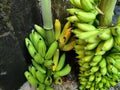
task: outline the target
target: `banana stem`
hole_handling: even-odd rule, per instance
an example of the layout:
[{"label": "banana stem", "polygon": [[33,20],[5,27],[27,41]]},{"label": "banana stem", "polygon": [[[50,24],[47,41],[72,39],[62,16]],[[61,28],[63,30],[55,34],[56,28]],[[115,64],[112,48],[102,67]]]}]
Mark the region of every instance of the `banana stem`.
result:
[{"label": "banana stem", "polygon": [[105,15],[100,15],[100,25],[103,27],[110,26],[112,23],[112,18],[114,14],[114,10],[117,0],[101,0],[100,7],[99,7],[104,14]]},{"label": "banana stem", "polygon": [[46,38],[49,46],[54,40],[54,36],[53,27],[52,15],[51,6],[51,0],[41,0],[40,4],[41,3],[42,14],[43,22],[43,27],[46,31]]}]

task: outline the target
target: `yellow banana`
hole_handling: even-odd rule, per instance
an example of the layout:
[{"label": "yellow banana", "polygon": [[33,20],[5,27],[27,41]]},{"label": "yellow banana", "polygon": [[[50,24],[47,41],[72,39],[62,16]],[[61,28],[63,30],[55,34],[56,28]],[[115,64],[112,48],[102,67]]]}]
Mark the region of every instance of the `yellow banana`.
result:
[{"label": "yellow banana", "polygon": [[53,59],[53,63],[52,70],[55,71],[58,64],[59,59],[60,51],[58,48],[54,54]]},{"label": "yellow banana", "polygon": [[54,74],[55,79],[57,77],[61,77],[66,75],[70,73],[71,69],[71,67],[68,63],[64,68],[59,71],[56,71]]},{"label": "yellow banana", "polygon": [[55,38],[55,40],[58,40],[60,36],[61,32],[61,22],[57,19],[56,18],[54,26],[55,28],[54,34]]},{"label": "yellow banana", "polygon": [[35,23],[34,27],[39,34],[44,38],[45,38],[45,30],[40,26],[36,24]]},{"label": "yellow banana", "polygon": [[54,41],[49,47],[46,53],[45,58],[46,60],[47,58],[47,60],[52,58],[54,54],[58,47],[58,42],[56,41]]},{"label": "yellow banana", "polygon": [[90,1],[91,0],[80,0],[82,8],[86,11],[90,11],[94,9],[94,7]]},{"label": "yellow banana", "polygon": [[60,57],[60,59],[57,66],[55,71],[58,71],[62,69],[64,65],[66,57],[66,54],[64,52]]}]

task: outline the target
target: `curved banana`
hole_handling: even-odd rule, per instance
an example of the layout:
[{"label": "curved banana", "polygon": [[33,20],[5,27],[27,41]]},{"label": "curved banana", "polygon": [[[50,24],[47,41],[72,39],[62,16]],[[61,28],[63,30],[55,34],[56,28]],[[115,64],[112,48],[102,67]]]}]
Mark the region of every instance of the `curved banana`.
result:
[{"label": "curved banana", "polygon": [[44,81],[44,84],[48,86],[50,86],[52,83],[52,77],[51,76],[47,76]]},{"label": "curved banana", "polygon": [[24,74],[26,78],[31,85],[36,88],[39,83],[31,74],[30,72],[26,71],[25,70]]},{"label": "curved banana", "polygon": [[48,68],[52,68],[53,64],[53,60],[45,60],[44,62],[44,66]]},{"label": "curved banana", "polygon": [[46,53],[47,48],[46,44],[44,40],[38,40],[37,47],[38,53],[42,56],[40,57],[44,57]]},{"label": "curved banana", "polygon": [[81,5],[80,0],[70,0],[70,3],[76,7],[78,8],[82,8]]},{"label": "curved banana", "polygon": [[52,70],[55,71],[58,64],[59,59],[60,51],[58,48],[54,54],[53,59],[53,63]]},{"label": "curved banana", "polygon": [[52,58],[54,54],[58,47],[58,42],[55,40],[49,47],[46,53],[45,58],[46,60],[47,58],[47,60]]},{"label": "curved banana", "polygon": [[32,59],[32,63],[35,68],[41,72],[45,74],[46,72],[47,71],[43,68],[37,63],[33,60]]},{"label": "curved banana", "polygon": [[34,27],[39,34],[44,38],[45,38],[45,30],[40,26],[36,24],[35,23]]},{"label": "curved banana", "polygon": [[31,41],[27,38],[25,38],[25,44],[29,53],[31,56],[32,57],[34,57],[37,52]]},{"label": "curved banana", "polygon": [[94,66],[90,69],[90,73],[94,73],[98,71],[99,70],[99,66]]},{"label": "curved banana", "polygon": [[57,18],[55,21],[54,28],[55,28],[54,32],[55,40],[58,40],[61,33],[61,23]]},{"label": "curved banana", "polygon": [[54,74],[55,79],[57,77],[61,77],[66,75],[70,73],[71,69],[71,67],[68,63],[62,70],[58,71],[57,70]]},{"label": "curved banana", "polygon": [[29,66],[28,68],[29,72],[33,75],[34,79],[36,77],[35,72],[36,74],[36,68],[33,66]]},{"label": "curved banana", "polygon": [[92,73],[89,77],[89,81],[93,81],[95,79],[95,75],[93,74]]},{"label": "curved banana", "polygon": [[99,62],[99,66],[102,68],[106,67],[107,63],[105,58],[101,58],[103,59]]},{"label": "curved banana", "polygon": [[94,9],[94,7],[91,2],[90,0],[80,0],[82,8],[86,11],[90,11]]},{"label": "curved banana", "polygon": [[80,22],[80,21],[76,15],[73,15],[66,18],[69,22]]},{"label": "curved banana", "polygon": [[55,77],[55,84],[60,85],[62,85],[62,78],[61,77],[57,77],[56,79]]},{"label": "curved banana", "polygon": [[93,43],[89,43],[85,46],[85,50],[92,50],[96,48],[98,46],[99,42],[100,41]]},{"label": "curved banana", "polygon": [[35,73],[37,80],[41,83],[43,83],[45,79],[45,76],[47,76],[40,71],[38,69]]},{"label": "curved banana", "polygon": [[57,66],[55,71],[58,71],[62,69],[64,65],[66,57],[66,54],[64,52],[60,57],[60,59]]},{"label": "curved banana", "polygon": [[44,58],[42,57],[41,56],[38,52],[36,53],[35,54],[33,58],[38,64],[42,64],[44,62]]}]

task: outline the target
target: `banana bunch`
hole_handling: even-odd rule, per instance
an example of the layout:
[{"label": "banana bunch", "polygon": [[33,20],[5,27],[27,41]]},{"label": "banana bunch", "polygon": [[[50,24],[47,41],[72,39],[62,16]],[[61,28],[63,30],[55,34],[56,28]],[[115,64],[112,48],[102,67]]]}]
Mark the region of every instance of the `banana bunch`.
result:
[{"label": "banana bunch", "polygon": [[68,51],[72,50],[75,44],[75,39],[72,35],[71,28],[72,30],[71,26],[71,22],[68,21],[68,23],[67,21],[63,27],[63,30],[62,27],[61,22],[57,19],[56,18],[54,25],[54,32],[55,40],[58,40],[60,50],[64,51]]},{"label": "banana bunch", "polygon": [[[26,37],[25,40],[25,44],[28,51],[32,59],[32,61],[31,59],[32,65],[28,67],[28,69],[24,74],[26,78],[31,85],[37,89],[35,90],[53,90],[53,86],[52,88],[51,85],[54,81],[55,83],[56,84],[61,85],[62,83],[62,77],[70,73],[71,69],[71,66],[68,64],[65,65],[66,55],[63,51],[61,56],[59,46],[59,41],[57,39],[55,40],[48,46],[45,34],[45,30],[41,27],[37,25],[34,25],[34,27],[36,30],[35,32],[34,28],[29,35],[29,37]],[[67,44],[68,39],[69,39],[71,35],[67,35],[68,31],[71,33],[70,30],[71,30],[70,28],[68,29],[68,25],[70,25],[70,21],[65,27],[66,28],[64,32],[65,32],[65,35],[63,34],[65,38],[67,41],[65,41]],[[55,32],[56,33],[55,35],[59,33]],[[63,36],[60,37],[63,39]],[[67,32],[66,30],[67,28]],[[72,47],[73,49],[73,46]]]},{"label": "banana bunch", "polygon": [[79,88],[81,90],[87,90],[85,89],[94,90],[106,90],[110,88],[110,86],[115,86],[120,79],[119,80],[120,69],[118,64],[120,59],[119,53],[120,49],[120,18],[118,18],[117,24],[112,26],[104,27],[100,27],[98,17],[99,14],[104,14],[98,7],[99,3],[100,5],[101,0],[70,0],[70,3],[74,6],[71,8],[67,9],[67,10],[70,15],[71,16],[67,17],[67,20],[72,23],[72,33],[75,35],[76,39],[76,43],[73,49],[74,49],[77,55],[76,57],[78,60],[79,68],[79,72],[78,77],[80,85]]}]

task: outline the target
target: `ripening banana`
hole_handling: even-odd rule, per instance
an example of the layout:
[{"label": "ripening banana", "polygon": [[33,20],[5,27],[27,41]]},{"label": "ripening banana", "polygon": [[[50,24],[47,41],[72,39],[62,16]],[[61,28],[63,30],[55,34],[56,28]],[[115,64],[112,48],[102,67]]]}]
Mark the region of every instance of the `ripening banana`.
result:
[{"label": "ripening banana", "polygon": [[37,32],[45,39],[45,30],[40,26],[36,24],[35,23],[34,27]]},{"label": "ripening banana", "polygon": [[57,77],[61,77],[66,75],[70,73],[71,69],[71,67],[68,63],[66,66],[59,71],[56,71],[54,74],[55,79]]},{"label": "ripening banana", "polygon": [[55,70],[56,71],[58,71],[62,69],[65,63],[66,55],[64,52],[60,57],[59,61]]},{"label": "ripening banana", "polygon": [[61,33],[61,22],[57,19],[55,20],[54,29],[55,29],[54,32],[55,40],[58,40]]},{"label": "ripening banana", "polygon": [[58,64],[59,59],[60,51],[61,50],[57,49],[54,54],[53,59],[53,63],[52,70],[55,71]]},{"label": "ripening banana", "polygon": [[86,11],[90,11],[94,9],[94,7],[90,0],[80,0],[80,2],[83,10],[84,9]]},{"label": "ripening banana", "polygon": [[46,53],[45,58],[46,59],[51,59],[53,56],[58,47],[58,42],[56,41],[54,41],[49,47]]},{"label": "ripening banana", "polygon": [[26,78],[31,85],[36,88],[39,83],[37,79],[32,76],[30,72],[26,71],[25,70],[24,74]]}]

